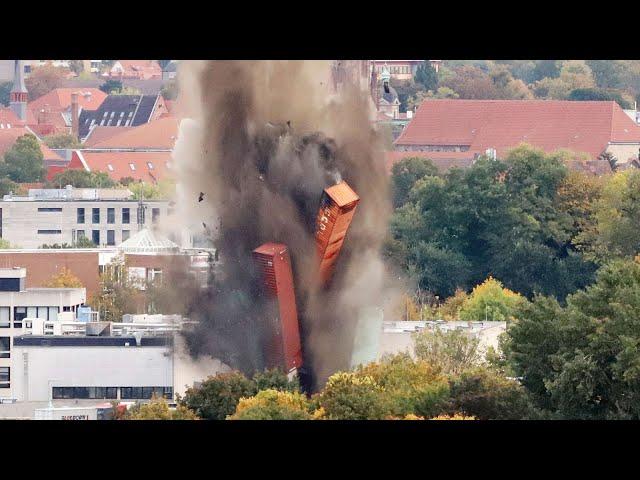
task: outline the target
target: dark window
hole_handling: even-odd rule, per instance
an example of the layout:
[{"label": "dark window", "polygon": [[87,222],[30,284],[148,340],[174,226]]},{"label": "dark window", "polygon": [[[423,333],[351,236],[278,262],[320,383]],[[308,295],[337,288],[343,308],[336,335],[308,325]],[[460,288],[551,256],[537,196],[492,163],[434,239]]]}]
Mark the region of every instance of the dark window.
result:
[{"label": "dark window", "polygon": [[80,224],[84,224],[85,222],[85,209],[83,208],[77,208],[77,223]]},{"label": "dark window", "polygon": [[73,398],[86,399],[90,398],[89,395],[89,388],[87,387],[74,387],[74,389]]},{"label": "dark window", "polygon": [[73,398],[74,392],[74,388],[72,387],[52,387],[52,398],[55,399],[69,399]]},{"label": "dark window", "polygon": [[113,230],[107,230],[107,245],[111,246],[115,245],[115,231]]},{"label": "dark window", "polygon": [[152,223],[157,223],[158,220],[160,215],[160,209],[158,208],[153,208],[152,211]]},{"label": "dark window", "polygon": [[10,367],[0,367],[0,388],[9,388],[10,376]]},{"label": "dark window", "polygon": [[123,208],[122,211],[122,223],[125,224],[129,224],[130,222],[130,209],[128,208]]},{"label": "dark window", "polygon": [[10,358],[10,349],[11,341],[10,337],[0,337],[0,358]]},{"label": "dark window", "polygon": [[14,328],[22,328],[22,320],[27,317],[27,308],[25,307],[14,307]]},{"label": "dark window", "polygon": [[92,223],[100,223],[100,209],[98,208],[92,208]]},{"label": "dark window", "polygon": [[92,240],[95,245],[98,246],[100,245],[100,231],[98,230],[92,230]]},{"label": "dark window", "polygon": [[62,212],[62,208],[60,207],[57,207],[53,208],[38,208],[38,212]]},{"label": "dark window", "polygon": [[40,234],[61,234],[61,230],[38,230],[37,233]]},{"label": "dark window", "polygon": [[78,241],[83,238],[85,237],[85,230],[77,230],[77,239]]},{"label": "dark window", "polygon": [[130,230],[123,230],[122,233],[122,240],[123,242],[130,238]]},{"label": "dark window", "polygon": [[107,211],[107,223],[110,224],[114,224],[115,222],[115,208],[108,208]]}]

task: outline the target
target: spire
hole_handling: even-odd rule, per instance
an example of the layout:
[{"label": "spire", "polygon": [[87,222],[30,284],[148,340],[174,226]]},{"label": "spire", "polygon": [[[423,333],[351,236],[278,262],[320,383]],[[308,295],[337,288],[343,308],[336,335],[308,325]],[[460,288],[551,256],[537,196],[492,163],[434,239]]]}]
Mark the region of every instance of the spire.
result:
[{"label": "spire", "polygon": [[22,64],[20,60],[15,60],[14,82],[10,94],[10,107],[14,112],[22,121],[26,121],[27,113],[27,107],[28,93],[24,81],[24,73]]}]

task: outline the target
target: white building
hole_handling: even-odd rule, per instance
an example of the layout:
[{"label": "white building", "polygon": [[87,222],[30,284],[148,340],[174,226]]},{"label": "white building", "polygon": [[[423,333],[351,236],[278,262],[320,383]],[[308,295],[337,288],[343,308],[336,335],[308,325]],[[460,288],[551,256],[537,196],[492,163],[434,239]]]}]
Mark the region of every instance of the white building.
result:
[{"label": "white building", "polygon": [[28,196],[5,195],[0,204],[0,237],[21,248],[38,248],[45,244],[74,244],[82,237],[87,237],[99,246],[114,246],[118,245],[143,228],[158,224],[160,220],[169,214],[168,201],[152,200],[138,201],[133,199],[131,191],[124,189],[75,189],[69,186],[63,189],[30,189]]},{"label": "white building", "polygon": [[14,350],[16,337],[23,335],[32,329],[34,319],[38,318],[51,321],[75,316],[77,309],[86,301],[86,292],[84,288],[31,288],[25,289],[26,269],[22,268],[12,268],[10,269],[0,269],[0,397],[14,398],[15,375],[14,371],[18,359]]}]

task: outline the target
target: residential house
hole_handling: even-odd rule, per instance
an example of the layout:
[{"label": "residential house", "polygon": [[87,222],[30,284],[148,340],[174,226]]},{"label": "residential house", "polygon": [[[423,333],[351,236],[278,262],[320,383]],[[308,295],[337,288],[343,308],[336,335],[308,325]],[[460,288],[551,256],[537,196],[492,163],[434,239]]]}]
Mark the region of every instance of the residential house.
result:
[{"label": "residential house", "polygon": [[109,71],[109,77],[119,79],[140,79],[144,80],[153,79],[162,79],[162,69],[156,60],[117,60]]}]

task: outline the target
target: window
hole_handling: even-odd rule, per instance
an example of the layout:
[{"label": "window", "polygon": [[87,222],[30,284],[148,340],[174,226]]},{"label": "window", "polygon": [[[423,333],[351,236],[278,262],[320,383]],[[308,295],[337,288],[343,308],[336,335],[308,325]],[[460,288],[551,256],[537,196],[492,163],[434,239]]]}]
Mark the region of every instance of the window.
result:
[{"label": "window", "polygon": [[77,223],[80,224],[84,224],[85,222],[85,209],[83,208],[77,208]]},{"label": "window", "polygon": [[128,208],[123,208],[122,211],[122,223],[125,224],[129,224],[130,222],[130,209]]},{"label": "window", "polygon": [[122,240],[123,242],[129,239],[130,237],[130,230],[122,230]]},{"label": "window", "polygon": [[10,358],[10,351],[11,341],[10,337],[0,337],[0,358]]},{"label": "window", "polygon": [[100,209],[98,208],[93,208],[92,211],[92,223],[100,223]]},{"label": "window", "polygon": [[133,171],[137,170],[136,169],[134,164],[133,163],[129,163],[130,169]]},{"label": "window", "polygon": [[26,307],[14,307],[14,320],[13,324],[14,328],[22,328],[22,320],[27,317],[27,311]]},{"label": "window", "polygon": [[121,387],[120,391],[121,395],[121,399],[150,399],[155,394],[159,396],[164,396],[164,398],[171,399],[173,396],[173,388],[170,387],[149,386],[151,387]]},{"label": "window", "polygon": [[95,245],[98,246],[100,245],[100,231],[98,230],[92,230],[92,240]]},{"label": "window", "polygon": [[37,233],[40,234],[61,234],[61,230],[37,230]]},{"label": "window", "polygon": [[115,244],[115,230],[107,230],[107,245],[112,246],[116,245]]},{"label": "window", "polygon": [[38,208],[38,212],[62,212],[62,208],[60,207],[57,207],[53,208]]},{"label": "window", "polygon": [[10,376],[10,367],[0,367],[0,388],[9,388]]},{"label": "window", "polygon": [[9,328],[10,326],[10,307],[0,307],[0,328]]},{"label": "window", "polygon": [[82,239],[83,238],[85,238],[86,234],[85,235],[85,230],[77,230],[76,235],[77,233],[77,239],[78,241]]},{"label": "window", "polygon": [[153,208],[152,211],[152,223],[157,223],[158,220],[160,215],[160,208]]},{"label": "window", "polygon": [[114,224],[115,222],[115,208],[108,208],[107,211],[107,223],[110,224]]},{"label": "window", "polygon": [[48,319],[49,321],[53,321],[57,320],[58,314],[58,307],[48,307]]}]

